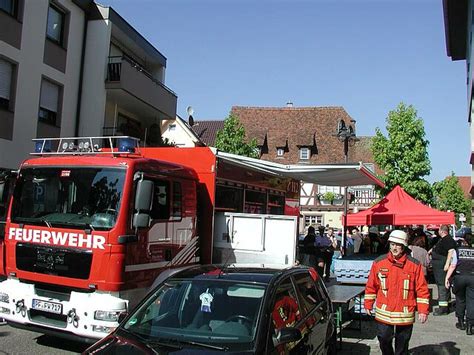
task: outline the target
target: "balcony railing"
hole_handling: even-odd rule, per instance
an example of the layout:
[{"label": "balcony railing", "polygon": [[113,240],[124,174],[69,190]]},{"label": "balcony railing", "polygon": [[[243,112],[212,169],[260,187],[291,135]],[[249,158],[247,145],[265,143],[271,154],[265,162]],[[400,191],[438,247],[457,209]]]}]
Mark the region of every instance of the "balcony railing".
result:
[{"label": "balcony railing", "polygon": [[125,55],[121,56],[110,56],[108,66],[107,80],[111,82],[116,82],[121,80],[121,71],[122,61],[126,61],[139,72],[140,72],[151,80],[151,81],[160,86],[174,96],[177,97],[176,93],[169,88],[156,78],[144,68],[128,56]]}]

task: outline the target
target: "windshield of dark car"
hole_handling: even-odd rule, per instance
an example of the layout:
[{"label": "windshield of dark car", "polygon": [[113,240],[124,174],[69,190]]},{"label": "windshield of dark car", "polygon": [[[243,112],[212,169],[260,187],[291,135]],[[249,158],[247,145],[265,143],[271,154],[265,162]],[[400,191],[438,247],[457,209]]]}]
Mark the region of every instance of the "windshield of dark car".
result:
[{"label": "windshield of dark car", "polygon": [[253,345],[265,290],[265,285],[238,282],[219,279],[182,280],[171,279],[151,293],[144,304],[134,312],[123,326],[126,330],[150,341],[182,343],[192,341],[219,346],[223,346],[227,349],[236,350],[250,349]]},{"label": "windshield of dark car", "polygon": [[12,223],[26,223],[49,226],[61,226],[71,228],[82,228],[86,227],[104,230],[109,229],[114,226],[119,211],[125,177],[125,169],[120,168],[60,168],[41,167],[37,168],[26,168],[21,170],[15,186],[12,213]]}]

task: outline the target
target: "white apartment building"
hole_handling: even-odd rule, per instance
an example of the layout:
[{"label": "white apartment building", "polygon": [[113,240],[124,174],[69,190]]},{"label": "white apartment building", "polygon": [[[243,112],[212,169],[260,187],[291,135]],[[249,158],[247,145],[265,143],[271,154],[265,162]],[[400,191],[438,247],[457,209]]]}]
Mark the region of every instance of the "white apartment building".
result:
[{"label": "white apartment building", "polygon": [[[473,41],[474,25],[474,0],[443,0],[443,7],[445,23],[445,36],[446,40],[447,54],[453,61],[460,60],[466,60],[466,66],[467,102],[466,118],[469,126],[471,147],[471,151],[469,157],[469,162],[471,165],[471,185],[470,194],[474,197],[474,126],[473,122],[474,114],[474,70],[473,66],[474,62],[474,45]],[[474,222],[474,207],[471,211],[473,224]]]},{"label": "white apartment building", "polygon": [[166,64],[166,58],[112,8],[99,5],[90,0],[0,0],[0,168],[15,170],[34,148],[31,139],[41,137],[99,136],[124,134],[137,137],[152,146],[160,140],[160,124],[162,120],[175,120],[177,95],[164,85]]}]

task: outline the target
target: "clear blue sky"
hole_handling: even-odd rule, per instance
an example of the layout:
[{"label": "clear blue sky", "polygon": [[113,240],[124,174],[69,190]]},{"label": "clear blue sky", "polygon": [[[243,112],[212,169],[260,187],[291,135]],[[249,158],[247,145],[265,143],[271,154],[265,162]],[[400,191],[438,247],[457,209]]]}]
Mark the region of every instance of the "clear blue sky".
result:
[{"label": "clear blue sky", "polygon": [[166,84],[178,94],[178,114],[186,119],[186,106],[193,105],[195,120],[225,119],[233,105],[252,106],[284,106],[289,99],[296,106],[342,106],[357,122],[357,135],[374,135],[376,126],[385,131],[387,114],[402,101],[415,107],[424,121],[432,169],[429,182],[439,181],[454,171],[456,175],[470,175],[470,151],[466,85],[465,61],[452,62],[446,53],[442,0],[159,0],[97,0],[102,4],[111,6],[158,49],[167,59]]}]

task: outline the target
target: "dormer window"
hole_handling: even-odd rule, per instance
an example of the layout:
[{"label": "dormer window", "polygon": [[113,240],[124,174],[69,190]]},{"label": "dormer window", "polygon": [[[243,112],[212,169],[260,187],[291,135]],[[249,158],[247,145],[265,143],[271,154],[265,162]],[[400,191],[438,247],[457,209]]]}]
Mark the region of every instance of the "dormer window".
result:
[{"label": "dormer window", "polygon": [[276,145],[277,157],[283,157],[285,153],[289,153],[288,140],[287,138],[284,143],[284,145],[278,144],[280,145]]},{"label": "dormer window", "polygon": [[310,149],[307,147],[303,147],[301,148],[300,149],[300,160],[309,160],[310,156]]}]

